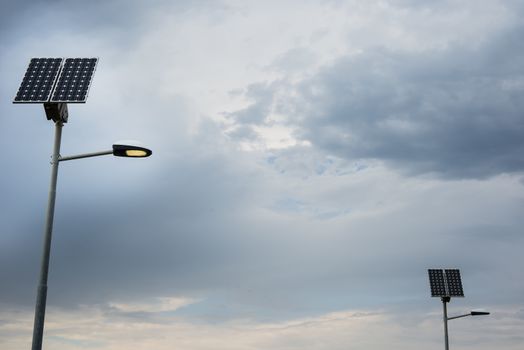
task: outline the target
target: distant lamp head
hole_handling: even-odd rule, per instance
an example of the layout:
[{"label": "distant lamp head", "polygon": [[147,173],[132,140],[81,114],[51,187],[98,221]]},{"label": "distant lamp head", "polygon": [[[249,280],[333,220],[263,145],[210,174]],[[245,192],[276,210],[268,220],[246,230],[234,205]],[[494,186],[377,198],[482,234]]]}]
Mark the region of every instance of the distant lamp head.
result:
[{"label": "distant lamp head", "polygon": [[481,310],[475,310],[470,312],[471,316],[477,316],[486,315],[490,315],[490,312],[485,311]]},{"label": "distant lamp head", "polygon": [[142,146],[139,142],[135,141],[120,141],[112,145],[113,151],[113,155],[121,157],[128,157],[141,158],[148,157],[152,154],[151,150]]}]

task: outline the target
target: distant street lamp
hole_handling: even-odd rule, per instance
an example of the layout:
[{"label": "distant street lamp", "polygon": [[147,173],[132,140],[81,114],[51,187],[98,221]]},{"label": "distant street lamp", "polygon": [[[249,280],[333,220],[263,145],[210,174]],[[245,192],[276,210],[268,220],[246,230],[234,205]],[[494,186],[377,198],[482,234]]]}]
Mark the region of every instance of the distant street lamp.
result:
[{"label": "distant street lamp", "polygon": [[447,317],[447,303],[449,303],[452,297],[464,297],[464,295],[460,273],[459,269],[429,269],[428,272],[432,297],[440,297],[443,304],[443,316],[444,326],[445,346],[445,350],[449,350],[448,321],[451,320],[464,317],[471,316],[489,315],[490,313],[486,311],[472,311],[469,313],[452,317]]},{"label": "distant street lamp", "polygon": [[112,150],[61,157],[60,152],[62,129],[63,125],[68,119],[67,103],[85,103],[90,85],[98,60],[97,58],[32,58],[13,103],[43,103],[45,112],[48,120],[53,120],[55,127],[55,131],[52,161],[50,186],[45,223],[42,259],[36,302],[32,344],[32,350],[41,350],[43,337],[47,292],[47,285],[56,194],[58,168],[59,162],[111,154],[122,157],[148,157],[153,153],[150,149],[129,144],[114,144]]}]

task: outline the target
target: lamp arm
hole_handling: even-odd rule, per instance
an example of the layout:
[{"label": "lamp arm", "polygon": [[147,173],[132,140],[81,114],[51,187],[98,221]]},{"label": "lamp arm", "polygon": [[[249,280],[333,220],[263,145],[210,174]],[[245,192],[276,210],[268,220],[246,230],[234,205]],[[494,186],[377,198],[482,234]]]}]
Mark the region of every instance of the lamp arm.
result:
[{"label": "lamp arm", "polygon": [[469,313],[467,314],[460,315],[458,316],[448,317],[448,320],[451,320],[464,317],[471,316],[471,313]]},{"label": "lamp arm", "polygon": [[77,159],[86,158],[99,156],[113,154],[113,150],[107,150],[109,151],[105,151],[89,153],[63,157],[61,155],[58,160],[59,162],[62,161],[74,160]]}]

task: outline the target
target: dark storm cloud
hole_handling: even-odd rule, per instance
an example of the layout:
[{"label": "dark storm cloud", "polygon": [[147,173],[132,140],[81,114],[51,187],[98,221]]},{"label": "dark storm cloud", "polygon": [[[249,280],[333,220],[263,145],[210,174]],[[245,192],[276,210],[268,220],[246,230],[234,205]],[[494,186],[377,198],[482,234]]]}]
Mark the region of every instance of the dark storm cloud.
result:
[{"label": "dark storm cloud", "polygon": [[[60,38],[75,32],[80,39],[99,36],[105,40],[113,39],[113,46],[122,48],[136,43],[148,22],[148,15],[155,13],[159,7],[164,7],[166,11],[173,11],[173,15],[183,15],[193,11],[213,11],[214,6],[208,6],[209,0],[196,2],[188,0],[175,1],[163,0],[156,0],[144,2],[137,0],[113,0],[109,1],[99,0],[88,1],[74,0],[24,0],[20,1],[9,1],[3,5],[0,14],[0,45],[15,44],[28,39],[45,40],[55,37]],[[55,46],[51,48],[57,52],[64,52],[64,48]],[[78,47],[83,47],[81,40]]]},{"label": "dark storm cloud", "polygon": [[[330,66],[319,71],[313,78],[294,84],[281,81],[261,91],[256,103],[234,115],[240,124],[254,121],[245,115],[253,111],[265,111],[274,106],[274,111],[288,116],[289,124],[299,129],[296,136],[331,154],[348,159],[370,158],[382,160],[404,172],[413,174],[433,173],[446,178],[483,178],[503,173],[524,171],[524,99],[524,60],[523,27],[516,27],[489,37],[486,43],[477,48],[452,45],[445,49],[416,52],[402,52],[384,48],[367,49],[363,53],[342,58]],[[251,99],[258,90],[249,89]],[[273,99],[268,99],[269,90],[273,90]],[[254,119],[263,120],[256,112]]]},{"label": "dark storm cloud", "polygon": [[[2,37],[6,40],[18,40],[18,36],[46,39],[50,32],[74,28],[78,31],[89,32],[100,30],[107,30],[111,27],[123,26],[133,29],[133,21],[140,13],[135,6],[127,7],[126,11],[122,11],[126,3],[122,1],[93,1],[87,2],[83,1],[51,0],[38,0],[26,1],[11,1],[4,5],[0,17],[0,21],[2,28]],[[57,26],[58,22],[62,25]]]}]

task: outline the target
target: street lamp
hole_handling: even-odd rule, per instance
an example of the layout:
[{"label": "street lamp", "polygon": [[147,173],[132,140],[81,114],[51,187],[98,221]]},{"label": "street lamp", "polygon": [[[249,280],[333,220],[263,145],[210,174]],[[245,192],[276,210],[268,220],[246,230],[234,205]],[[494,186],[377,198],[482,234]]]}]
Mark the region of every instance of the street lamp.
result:
[{"label": "street lamp", "polygon": [[111,154],[122,157],[147,157],[152,154],[151,150],[131,144],[114,144],[112,150],[99,152],[88,153],[64,157],[60,157],[60,151],[62,128],[68,119],[67,103],[85,103],[92,78],[98,62],[98,58],[32,58],[13,103],[43,103],[47,119],[53,121],[55,125],[55,130],[52,160],[50,187],[45,221],[44,240],[40,274],[36,301],[32,345],[32,350],[41,350],[43,335],[47,293],[47,285],[56,194],[58,166],[61,161],[65,161]]},{"label": "street lamp", "polygon": [[464,317],[471,316],[489,315],[490,313],[486,311],[482,311],[478,310],[469,312],[471,313],[450,317],[447,316],[447,303],[449,303],[452,297],[464,297],[464,294],[461,280],[460,271],[457,269],[428,269],[428,272],[432,297],[440,297],[443,304],[443,316],[444,326],[445,346],[445,350],[449,350],[448,321],[451,320]]}]

